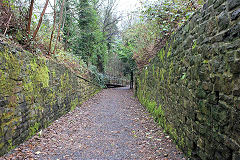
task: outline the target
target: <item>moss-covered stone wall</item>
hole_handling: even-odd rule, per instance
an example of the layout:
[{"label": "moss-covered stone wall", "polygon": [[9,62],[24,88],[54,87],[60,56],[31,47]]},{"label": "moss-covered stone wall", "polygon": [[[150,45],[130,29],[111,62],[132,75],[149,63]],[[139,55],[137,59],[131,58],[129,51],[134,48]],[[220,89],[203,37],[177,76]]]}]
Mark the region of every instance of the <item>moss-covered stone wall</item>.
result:
[{"label": "moss-covered stone wall", "polygon": [[100,90],[100,88],[92,83],[79,78],[76,76],[82,76],[74,73],[64,65],[45,58],[46,57],[35,56],[19,48],[11,47],[6,43],[0,41],[0,156],[6,153],[32,136],[44,128],[45,128],[55,120],[68,112]]},{"label": "moss-covered stone wall", "polygon": [[140,72],[136,77],[135,93],[141,102],[154,116],[159,123],[171,136],[178,146],[187,155],[193,159],[232,160],[240,160],[240,0],[209,0],[204,6],[189,19],[189,21],[176,32],[168,43],[151,62],[152,63]]}]

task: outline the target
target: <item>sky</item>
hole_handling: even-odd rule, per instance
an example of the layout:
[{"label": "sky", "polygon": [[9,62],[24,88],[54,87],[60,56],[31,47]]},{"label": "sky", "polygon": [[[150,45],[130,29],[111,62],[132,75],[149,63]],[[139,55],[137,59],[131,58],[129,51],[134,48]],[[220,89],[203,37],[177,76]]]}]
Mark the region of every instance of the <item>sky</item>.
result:
[{"label": "sky", "polygon": [[[119,12],[125,12],[123,13],[130,12],[136,10],[136,8],[140,7],[140,0],[117,0],[118,5],[117,8]],[[48,5],[47,12],[51,12],[51,8],[50,5]],[[41,1],[39,2],[43,7],[45,2],[45,1]],[[53,6],[54,3],[54,0],[50,0],[50,2]]]},{"label": "sky", "polygon": [[[133,11],[136,11],[139,6],[140,8],[140,0],[117,0],[117,4],[116,9],[118,11],[117,13],[123,17],[123,20],[128,14],[129,13]],[[55,0],[49,0],[50,2],[50,4],[49,3],[46,11],[46,14],[53,12],[52,9],[53,8],[49,5],[51,4],[53,7],[54,1]],[[40,6],[44,6],[45,2],[46,1],[38,1],[38,4],[40,4]],[[40,16],[40,13],[39,14]]]},{"label": "sky", "polygon": [[118,0],[118,4],[119,4],[117,7],[120,12],[130,12],[136,10],[139,6],[140,8],[140,4],[139,0]]},{"label": "sky", "polygon": [[[122,12],[133,11],[138,7],[140,6],[140,2],[139,1],[141,0],[117,0],[118,4],[119,5],[117,7],[118,11]],[[43,7],[45,2],[45,1],[41,1],[37,3],[41,4]],[[53,6],[54,3],[54,0],[50,0],[50,2]],[[51,9],[51,8],[48,4],[48,8],[47,11],[50,11]]]},{"label": "sky", "polygon": [[[122,18],[122,19],[118,24],[118,26],[120,30],[124,29],[128,21],[128,16],[129,16],[131,12],[135,11],[141,6],[140,4],[140,0],[118,0],[118,5],[116,9],[117,9],[119,13],[118,13]],[[138,19],[137,16],[136,18]]]}]

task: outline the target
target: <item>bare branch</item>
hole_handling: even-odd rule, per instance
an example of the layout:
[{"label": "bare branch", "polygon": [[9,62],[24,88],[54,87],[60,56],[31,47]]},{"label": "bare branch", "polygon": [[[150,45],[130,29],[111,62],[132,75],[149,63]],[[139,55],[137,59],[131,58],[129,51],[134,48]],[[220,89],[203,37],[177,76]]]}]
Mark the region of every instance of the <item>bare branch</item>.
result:
[{"label": "bare branch", "polygon": [[11,22],[12,15],[13,14],[11,14],[9,19],[6,25],[6,30],[5,28],[4,37],[6,33],[9,26],[10,20]]},{"label": "bare branch", "polygon": [[31,21],[33,9],[34,0],[31,0],[31,2],[29,10],[28,24],[27,27],[27,36],[29,40],[30,29],[31,23]]},{"label": "bare branch", "polygon": [[48,53],[51,54],[51,46],[54,32],[55,28],[56,20],[56,0],[54,0],[54,9],[53,7],[54,11],[54,19],[53,28],[51,34],[51,36],[49,45],[49,49]]},{"label": "bare branch", "polygon": [[34,40],[41,25],[43,17],[45,13],[49,0],[46,0],[46,2],[43,10],[40,16],[40,17],[37,27],[34,32],[33,34],[33,38],[32,39]]},{"label": "bare branch", "polygon": [[54,54],[57,47],[58,39],[60,35],[60,31],[62,20],[63,15],[64,5],[65,0],[62,1],[60,16],[60,19],[58,27],[58,31],[55,45],[53,52],[53,54]]}]

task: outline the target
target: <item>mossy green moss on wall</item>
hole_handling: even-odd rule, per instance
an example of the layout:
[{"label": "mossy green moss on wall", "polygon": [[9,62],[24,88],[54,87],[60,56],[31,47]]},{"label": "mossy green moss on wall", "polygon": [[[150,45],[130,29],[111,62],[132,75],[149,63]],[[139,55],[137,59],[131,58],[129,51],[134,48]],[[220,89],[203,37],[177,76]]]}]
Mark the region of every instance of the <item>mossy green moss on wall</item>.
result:
[{"label": "mossy green moss on wall", "polygon": [[4,48],[1,52],[0,50],[0,55],[1,59],[0,59],[1,64],[6,64],[4,65],[0,65],[2,66],[0,69],[0,93],[4,96],[6,96],[13,95],[15,87],[16,87],[16,80],[20,80],[21,79],[20,74],[21,68],[20,66],[22,65],[12,53],[6,48]]},{"label": "mossy green moss on wall", "polygon": [[55,120],[70,111],[95,94],[100,88],[92,83],[78,78],[77,75],[65,66],[54,61],[40,56],[36,56],[3,42],[0,45],[0,105],[0,156],[6,153],[17,146],[23,141],[31,137],[37,133],[42,129],[47,127]]},{"label": "mossy green moss on wall", "polygon": [[77,98],[71,102],[71,111],[72,111],[76,108],[79,103],[78,98]]},{"label": "mossy green moss on wall", "polygon": [[46,60],[43,58],[42,58],[38,60],[38,64],[35,59],[32,60],[30,64],[31,71],[30,76],[31,81],[34,81],[35,84],[42,84],[43,89],[44,88],[49,87],[49,70],[46,64]]}]

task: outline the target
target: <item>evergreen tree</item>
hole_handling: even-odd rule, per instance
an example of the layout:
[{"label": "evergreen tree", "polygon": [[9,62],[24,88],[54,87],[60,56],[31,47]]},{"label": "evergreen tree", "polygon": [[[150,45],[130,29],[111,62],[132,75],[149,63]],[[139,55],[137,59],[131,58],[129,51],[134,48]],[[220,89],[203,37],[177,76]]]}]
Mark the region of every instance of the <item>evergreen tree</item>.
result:
[{"label": "evergreen tree", "polygon": [[78,26],[80,30],[80,34],[78,38],[78,42],[74,53],[80,55],[87,64],[89,64],[90,58],[91,57],[93,52],[94,52],[94,44],[95,40],[94,33],[97,28],[97,17],[94,10],[90,5],[88,0],[81,0],[78,5],[78,11],[79,9],[78,16]]}]

